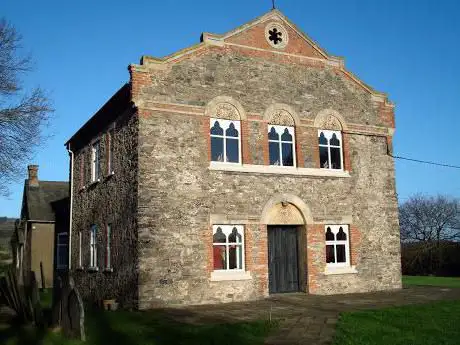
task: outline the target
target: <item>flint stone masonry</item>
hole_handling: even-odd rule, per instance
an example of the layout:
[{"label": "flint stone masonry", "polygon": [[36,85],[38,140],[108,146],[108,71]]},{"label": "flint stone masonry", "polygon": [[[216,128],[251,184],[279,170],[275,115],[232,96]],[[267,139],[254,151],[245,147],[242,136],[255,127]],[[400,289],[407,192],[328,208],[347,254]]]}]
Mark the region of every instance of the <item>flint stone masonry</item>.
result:
[{"label": "flint stone masonry", "polygon": [[334,68],[330,67],[321,68],[297,65],[286,65],[260,59],[242,56],[234,52],[219,48],[213,47],[208,53],[182,61],[163,70],[159,70],[149,74],[149,86],[144,87],[140,92],[140,96],[144,102],[153,101],[204,106],[216,96],[227,95],[235,98],[242,104],[247,112],[263,113],[271,103],[285,103],[291,105],[298,113],[300,117],[313,120],[320,111],[327,108],[333,108],[345,117],[346,121],[372,125],[383,125],[369,93],[364,90],[351,81],[337,73]]},{"label": "flint stone masonry", "polygon": [[[187,305],[255,300],[268,296],[268,248],[267,229],[270,221],[296,225],[299,239],[299,290],[305,293],[325,295],[397,289],[401,287],[399,230],[393,158],[388,155],[394,123],[392,105],[332,63],[336,58],[320,61],[324,56],[288,24],[277,10],[259,19],[260,23],[242,30],[236,37],[220,38],[219,45],[200,45],[163,61],[143,57],[144,64],[130,66],[130,99],[123,105],[131,111],[112,114],[115,125],[115,175],[82,190],[75,187],[73,243],[77,243],[76,233],[83,230],[84,263],[89,261],[89,231],[91,224],[114,222],[114,246],[120,249],[113,254],[113,273],[77,270],[76,281],[85,299],[117,298],[124,305],[134,305],[141,309],[170,305]],[[276,108],[283,103],[295,122],[297,168],[303,174],[280,174],[244,168],[269,165],[267,135],[270,109]],[[241,165],[239,171],[210,169],[210,117],[215,117],[212,108],[228,117],[241,119]],[[221,224],[244,224],[245,271],[219,282],[213,274],[212,226]],[[343,148],[344,172],[330,175],[307,172],[319,170],[318,128],[325,118],[330,126],[343,130]],[[331,275],[325,264],[325,224],[345,224],[349,226],[350,257],[351,267]],[[290,38],[285,48],[271,52],[264,36],[265,25],[274,19],[284,22]],[[91,142],[105,133],[107,125],[93,130],[76,154],[74,176],[78,175],[79,163],[83,156],[89,163]],[[313,54],[316,63],[299,63],[300,59],[285,55],[284,51]],[[72,246],[72,262],[75,267],[79,255]],[[105,240],[101,234],[99,255],[103,255]],[[259,50],[240,46],[245,42]],[[87,163],[85,173],[87,180],[90,169]],[[75,186],[82,185],[76,177]]]}]

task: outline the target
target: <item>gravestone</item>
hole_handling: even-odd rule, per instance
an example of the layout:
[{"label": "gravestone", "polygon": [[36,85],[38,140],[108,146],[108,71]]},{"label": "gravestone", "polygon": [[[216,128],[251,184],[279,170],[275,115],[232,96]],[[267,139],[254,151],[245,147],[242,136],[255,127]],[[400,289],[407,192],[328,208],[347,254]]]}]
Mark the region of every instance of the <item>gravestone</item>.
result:
[{"label": "gravestone", "polygon": [[82,299],[75,285],[73,278],[69,275],[66,276],[60,277],[59,276],[56,282],[56,287],[55,300],[53,304],[53,320],[55,325],[63,327],[62,328],[64,335],[70,338],[76,338],[85,341],[84,320],[84,307]]}]

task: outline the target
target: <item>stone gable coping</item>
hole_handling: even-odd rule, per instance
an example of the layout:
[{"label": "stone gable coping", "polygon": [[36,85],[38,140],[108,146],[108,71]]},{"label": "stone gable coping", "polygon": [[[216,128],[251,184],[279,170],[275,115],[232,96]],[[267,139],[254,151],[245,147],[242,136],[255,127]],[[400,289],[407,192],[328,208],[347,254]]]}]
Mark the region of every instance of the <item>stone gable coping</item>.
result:
[{"label": "stone gable coping", "polygon": [[[279,11],[275,9],[261,16],[222,35],[207,33],[202,33],[201,42],[195,45],[180,50],[162,58],[157,58],[149,56],[142,56],[140,65],[131,64],[130,68],[136,69],[140,66],[146,66],[148,70],[152,70],[165,69],[168,64],[177,62],[192,54],[195,55],[200,54],[213,46],[224,47],[234,47],[255,50],[275,54],[280,54],[331,66],[342,72],[344,76],[350,79],[372,95],[378,100],[383,99],[388,106],[394,106],[387,98],[386,94],[375,90],[362,81],[351,72],[345,69],[344,58],[330,55]],[[227,41],[231,37],[240,33],[258,24],[271,21],[280,21],[286,25],[300,36],[304,40],[317,52],[325,59],[287,53],[276,49],[271,50],[232,43]]]}]

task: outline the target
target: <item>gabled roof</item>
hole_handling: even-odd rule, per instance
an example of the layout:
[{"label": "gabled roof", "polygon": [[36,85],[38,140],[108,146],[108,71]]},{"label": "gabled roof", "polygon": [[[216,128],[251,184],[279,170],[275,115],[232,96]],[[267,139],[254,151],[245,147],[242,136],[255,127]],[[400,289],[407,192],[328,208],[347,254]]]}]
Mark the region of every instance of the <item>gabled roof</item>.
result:
[{"label": "gabled roof", "polygon": [[269,20],[278,20],[283,22],[289,26],[293,30],[309,45],[323,57],[326,59],[330,57],[326,50],[320,47],[314,40],[309,37],[293,23],[281,12],[276,9],[274,9],[258,17],[251,21],[225,33],[221,35],[206,33],[203,35],[208,35],[214,37],[218,37],[223,40],[227,40],[236,35],[251,28],[260,23],[265,22]]},{"label": "gabled roof", "polygon": [[65,198],[69,196],[69,182],[53,181],[44,181],[40,180],[38,187],[29,186],[29,180],[25,180],[24,195],[27,215],[25,220],[30,220],[50,222],[55,222],[55,213],[52,206],[52,203]]},{"label": "gabled roof", "polygon": [[81,140],[84,137],[91,137],[103,127],[106,126],[114,120],[114,118],[120,114],[120,110],[125,109],[130,103],[130,87],[128,83],[126,83],[114,94],[111,97],[87,122],[80,127],[65,144],[66,145],[72,142]]},{"label": "gabled roof", "polygon": [[[237,46],[262,50],[269,50],[276,54],[284,54],[319,61],[327,65],[333,66],[337,68],[347,77],[380,101],[390,105],[386,98],[386,94],[375,90],[357,77],[349,71],[345,69],[344,58],[328,54],[326,50],[309,37],[276,8],[251,21],[223,34],[202,33],[201,43],[180,50],[162,58],[147,56],[141,58],[141,65],[152,66],[173,63],[190,54],[204,50],[213,45],[218,46]],[[299,48],[295,52],[291,52],[292,46],[288,45],[285,50],[281,51],[270,47],[263,49],[253,46],[255,42],[244,42],[238,41],[238,36],[242,36],[260,25],[271,22],[269,21],[275,21],[280,22],[295,34],[295,39],[303,42],[305,49]],[[135,68],[139,65],[131,65],[131,68]]]}]

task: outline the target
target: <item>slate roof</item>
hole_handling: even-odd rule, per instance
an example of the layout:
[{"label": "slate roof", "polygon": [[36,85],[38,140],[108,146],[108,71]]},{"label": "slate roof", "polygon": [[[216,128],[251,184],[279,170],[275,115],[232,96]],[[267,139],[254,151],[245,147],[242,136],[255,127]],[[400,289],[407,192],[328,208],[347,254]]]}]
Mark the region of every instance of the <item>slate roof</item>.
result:
[{"label": "slate roof", "polygon": [[27,179],[25,182],[25,194],[27,209],[27,220],[55,221],[55,214],[52,207],[53,202],[69,197],[69,182],[53,181],[45,181],[39,180],[39,187],[30,187]]}]

